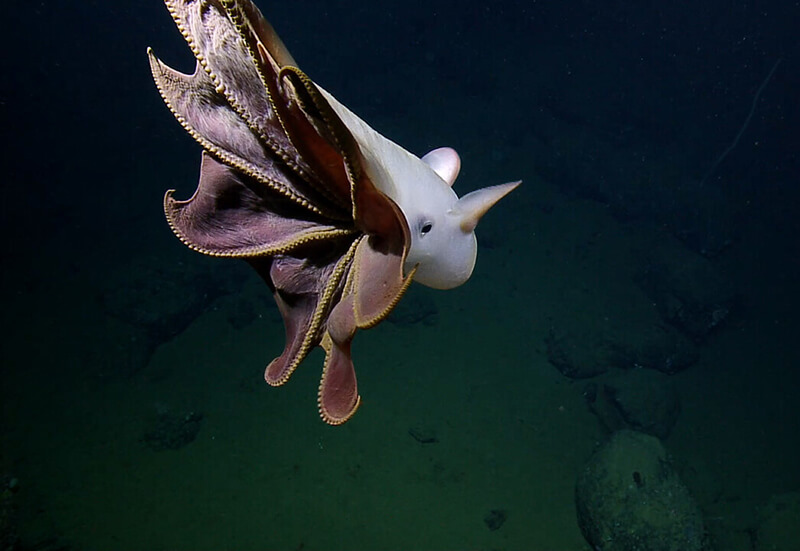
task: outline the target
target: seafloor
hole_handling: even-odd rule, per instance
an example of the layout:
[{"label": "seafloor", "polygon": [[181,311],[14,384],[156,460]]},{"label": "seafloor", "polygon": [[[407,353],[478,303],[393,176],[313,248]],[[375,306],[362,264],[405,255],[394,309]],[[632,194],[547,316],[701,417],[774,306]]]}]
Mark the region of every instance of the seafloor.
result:
[{"label": "seafloor", "polygon": [[[194,62],[159,1],[125,8],[89,3],[23,6],[41,31],[20,24],[4,33],[16,53],[1,60],[13,85],[0,98],[1,114],[9,120],[4,171],[0,402],[0,526],[9,549],[48,551],[475,551],[590,551],[576,520],[575,484],[579,474],[614,426],[591,402],[608,381],[637,369],[662,370],[676,391],[679,414],[662,439],[671,463],[698,503],[715,550],[749,551],[797,527],[768,518],[770,498],[800,490],[800,347],[797,171],[797,67],[779,15],[678,6],[656,14],[625,1],[590,10],[591,3],[505,4],[473,10],[447,0],[430,15],[398,1],[385,8],[352,1],[342,11],[292,3],[263,7],[307,72],[381,131],[418,153],[451,144],[464,158],[457,192],[518,179],[524,184],[485,216],[477,231],[480,246],[476,271],[467,285],[444,293],[412,285],[391,319],[356,336],[354,353],[363,405],[342,428],[322,423],[315,402],[323,355],[316,350],[281,389],[265,385],[262,370],[283,348],[284,330],[268,289],[243,262],[198,256],[173,237],[161,213],[161,193],[170,187],[189,198],[196,182],[200,150],[173,120],[149,79],[144,46],[151,43],[169,63],[188,71]],[[769,549],[798,551],[788,534]],[[715,166],[739,131],[742,141]]]},{"label": "seafloor", "polygon": [[[355,353],[363,404],[353,421],[335,429],[320,422],[314,402],[322,355],[313,353],[284,388],[272,389],[261,381],[262,368],[282,346],[283,332],[264,285],[238,263],[196,257],[156,226],[142,241],[163,243],[158,254],[146,246],[121,254],[114,270],[97,273],[90,258],[66,262],[66,247],[54,248],[52,263],[72,270],[54,275],[42,269],[14,282],[14,300],[3,305],[7,319],[20,321],[5,328],[3,401],[3,469],[20,479],[21,538],[29,543],[56,540],[71,550],[356,549],[587,549],[576,523],[573,490],[577,473],[607,434],[584,402],[585,381],[567,379],[548,361],[545,339],[552,327],[575,327],[591,347],[605,330],[636,332],[642,325],[663,323],[635,281],[642,249],[672,238],[656,228],[618,224],[600,203],[566,197],[534,177],[524,183],[529,191],[509,200],[484,222],[484,241],[474,279],[458,290],[437,293],[415,285],[405,299],[426,316],[391,321],[358,335]],[[680,396],[680,418],[665,444],[702,509],[711,532],[734,543],[723,549],[747,549],[759,508],[770,496],[800,484],[797,466],[798,403],[780,398],[795,376],[798,324],[779,266],[769,265],[759,244],[767,242],[763,225],[732,255],[716,262],[734,278],[740,265],[756,265],[762,282],[739,281],[747,311],[707,340],[695,365],[672,376]],[[108,315],[98,290],[144,284],[154,293],[171,284],[141,277],[158,278],[170,263],[198,264],[202,270],[227,270],[242,282],[238,291],[210,300],[183,332],[157,348],[147,364],[129,375],[118,372],[142,336]],[[202,425],[194,442],[175,450],[154,451],[143,439],[156,415],[202,412]],[[489,530],[484,520],[491,510],[505,510],[508,518],[498,530]],[[437,441],[423,444],[412,436],[422,432]],[[191,295],[203,285],[170,290]]]}]

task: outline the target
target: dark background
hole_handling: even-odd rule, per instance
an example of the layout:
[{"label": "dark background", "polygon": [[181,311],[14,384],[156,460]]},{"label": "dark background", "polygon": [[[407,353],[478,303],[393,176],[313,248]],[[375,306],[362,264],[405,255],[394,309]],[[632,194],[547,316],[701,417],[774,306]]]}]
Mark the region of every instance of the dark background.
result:
[{"label": "dark background", "polygon": [[[731,287],[730,317],[721,326],[683,335],[699,350],[700,362],[682,374],[683,428],[671,444],[684,453],[695,445],[728,460],[742,487],[699,491],[702,506],[720,503],[713,494],[746,493],[758,484],[746,478],[761,433],[769,443],[751,464],[763,486],[749,496],[754,500],[798,488],[798,473],[785,468],[797,455],[798,324],[800,268],[800,2],[499,1],[483,3],[436,1],[258,3],[304,71],[375,128],[418,155],[443,144],[456,148],[464,161],[457,192],[522,178],[510,219],[500,217],[480,235],[483,257],[500,258],[510,246],[516,261],[488,266],[469,292],[489,288],[492,277],[509,283],[523,312],[519,320],[479,317],[449,295],[440,311],[485,323],[491,336],[531,321],[530,333],[513,344],[542,357],[549,319],[537,310],[536,277],[559,279],[557,250],[570,224],[587,234],[586,249],[615,234],[610,225],[597,229],[580,217],[592,209],[566,210],[563,205],[585,205],[609,214],[630,235],[654,228],[679,242],[682,251],[669,257],[677,274],[683,258],[699,259],[716,274],[690,291],[714,296],[714,281],[723,280]],[[126,379],[144,366],[156,346],[172,340],[204,312],[219,294],[230,293],[251,274],[238,265],[215,280],[213,263],[187,250],[169,231],[161,209],[164,190],[175,187],[183,199],[195,189],[200,149],[168,113],[152,81],[145,53],[149,45],[168,65],[190,73],[195,62],[160,0],[128,2],[16,2],[0,16],[4,48],[0,61],[0,125],[2,129],[1,274],[4,393],[21,398],[2,410],[8,442],[24,442],[26,455],[10,447],[1,452],[2,468],[18,471],[29,488],[25,464],[48,464],[43,427],[50,426],[47,398],[35,394],[35,380],[49,381],[60,412],[69,410],[73,393]],[[135,355],[106,319],[92,321],[102,309],[109,319],[136,308],[140,295],[162,292],[172,282],[190,306],[170,303],[138,317],[162,333],[128,365],[119,358]],[[94,306],[76,314],[68,335],[84,332],[83,344],[61,347],[63,329],[47,325],[84,301]],[[589,301],[599,278],[589,269],[569,287]],[[701,438],[716,432],[744,431],[740,447]],[[43,417],[28,417],[23,402],[42,399]],[[656,260],[669,247],[660,242],[643,256]],[[632,298],[627,288],[616,300],[620,312]],[[543,236],[528,251],[521,234]],[[739,425],[727,431],[731,411],[740,412]],[[470,433],[454,420],[452,432]],[[240,367],[250,373],[260,358]],[[737,349],[739,338],[749,346],[744,354]],[[171,275],[184,270],[185,281]]]},{"label": "dark background", "polygon": [[[445,142],[476,158],[494,150],[503,152],[502,172],[524,175],[531,170],[567,189],[609,203],[623,216],[660,218],[698,250],[716,252],[759,217],[785,226],[787,260],[794,262],[798,134],[797,7],[795,2],[674,3],[648,6],[617,2],[494,2],[490,4],[383,2],[310,3],[262,5],[305,71],[347,102],[354,111],[414,152]],[[126,240],[136,220],[143,224],[166,186],[189,190],[193,183],[182,168],[193,166],[194,145],[164,115],[158,95],[154,94],[144,52],[149,44],[170,64],[190,71],[194,62],[159,2],[36,2],[20,4],[5,14],[2,101],[6,198],[2,207],[4,229],[23,234],[4,241],[4,256],[37,255],[43,242],[56,233],[89,236],[100,230]],[[736,148],[702,181],[745,122],[758,87],[779,61]],[[466,112],[441,89],[458,91],[484,108]],[[476,163],[471,174],[475,182],[495,176]],[[516,142],[536,143],[534,150],[510,151]],[[572,146],[557,137],[570,136]]]}]

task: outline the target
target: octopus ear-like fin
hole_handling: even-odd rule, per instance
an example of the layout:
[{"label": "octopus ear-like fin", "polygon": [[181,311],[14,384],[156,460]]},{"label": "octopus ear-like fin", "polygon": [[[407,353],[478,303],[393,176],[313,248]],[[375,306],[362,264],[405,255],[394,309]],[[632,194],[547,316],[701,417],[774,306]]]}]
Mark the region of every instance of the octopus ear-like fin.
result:
[{"label": "octopus ear-like fin", "polygon": [[447,147],[442,147],[431,151],[422,157],[421,160],[431,167],[442,180],[452,187],[460,171],[461,165],[460,157],[454,149]]}]

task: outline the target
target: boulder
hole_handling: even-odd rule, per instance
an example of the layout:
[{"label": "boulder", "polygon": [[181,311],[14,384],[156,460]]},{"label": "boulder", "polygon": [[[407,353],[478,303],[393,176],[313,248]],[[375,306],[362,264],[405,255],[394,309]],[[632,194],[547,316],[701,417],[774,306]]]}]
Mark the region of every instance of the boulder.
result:
[{"label": "boulder", "polygon": [[658,439],[652,436],[629,430],[623,430],[615,433],[591,458],[577,479],[575,496],[579,527],[588,543],[597,551],[708,551],[710,546],[701,514],[694,500],[669,461],[664,447]]},{"label": "boulder", "polygon": [[548,361],[565,376],[571,379],[581,379],[590,378],[606,372],[609,367],[602,357],[602,351],[604,347],[601,335],[595,333],[589,334],[577,334],[569,332],[564,332],[551,328],[545,340]]},{"label": "boulder", "polygon": [[195,440],[200,429],[204,414],[198,412],[172,413],[162,410],[152,422],[141,440],[153,451],[176,450],[186,446]]},{"label": "boulder", "polygon": [[649,242],[641,244],[644,268],[637,278],[638,285],[656,305],[662,319],[696,342],[702,342],[712,333],[728,322],[731,315],[738,307],[739,300],[737,290],[712,261],[672,241],[666,240],[657,243]]},{"label": "boulder", "polygon": [[[156,348],[180,334],[220,297],[238,291],[250,275],[243,263],[223,262],[215,263],[203,262],[201,257],[190,262],[177,262],[173,259],[152,256],[132,259],[130,264],[108,274],[105,288],[99,290],[98,300],[108,320],[103,337],[106,342],[114,343],[113,357],[107,360],[115,363],[103,371],[129,376],[146,366]],[[244,324],[243,318],[230,321]]]},{"label": "boulder", "polygon": [[681,371],[696,362],[698,357],[696,346],[676,329],[657,323],[641,323],[636,319],[623,318],[615,323],[610,323],[601,327],[591,326],[583,327],[577,326],[567,329],[551,327],[545,340],[548,361],[564,375],[572,379],[590,378],[607,372],[613,368],[631,369],[643,367],[671,374]]},{"label": "boulder", "polygon": [[676,329],[659,323],[655,323],[648,325],[637,325],[624,332],[615,334],[608,340],[606,358],[607,363],[612,367],[617,367],[625,369],[638,368],[646,368],[656,370],[668,374],[673,374],[683,370],[696,363],[698,356],[697,348],[694,343]]},{"label": "boulder", "polygon": [[589,408],[610,432],[626,428],[640,431],[663,439],[669,435],[677,420],[680,409],[678,395],[670,377],[660,372],[648,369],[634,369],[620,371],[600,382],[589,384],[584,392]]}]

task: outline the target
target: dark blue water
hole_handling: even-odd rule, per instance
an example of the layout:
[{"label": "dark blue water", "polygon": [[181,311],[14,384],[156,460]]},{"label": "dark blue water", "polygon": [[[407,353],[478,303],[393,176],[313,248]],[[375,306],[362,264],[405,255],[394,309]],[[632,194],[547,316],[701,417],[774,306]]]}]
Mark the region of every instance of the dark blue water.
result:
[{"label": "dark blue water", "polygon": [[283,329],[269,290],[244,263],[194,254],[173,237],[161,210],[166,188],[187,199],[196,187],[201,149],[165,109],[150,76],[146,47],[174,68],[191,73],[194,59],[161,2],[29,2],[4,10],[0,123],[3,129],[2,274],[2,418],[0,535],[5,549],[343,549],[589,549],[575,514],[574,482],[592,455],[618,428],[656,434],[704,519],[705,544],[722,549],[798,549],[800,518],[799,322],[800,296],[800,83],[797,2],[679,2],[642,5],[628,2],[301,2],[259,5],[305,72],[383,134],[419,155],[444,144],[460,151],[463,165],[456,192],[519,179],[525,183],[480,222],[477,272],[464,287],[444,293],[413,285],[392,319],[358,336],[354,352],[364,406],[344,427],[328,428],[316,417],[315,395],[323,356],[313,353],[284,388],[270,388],[261,379],[262,369],[282,349]]}]

